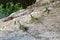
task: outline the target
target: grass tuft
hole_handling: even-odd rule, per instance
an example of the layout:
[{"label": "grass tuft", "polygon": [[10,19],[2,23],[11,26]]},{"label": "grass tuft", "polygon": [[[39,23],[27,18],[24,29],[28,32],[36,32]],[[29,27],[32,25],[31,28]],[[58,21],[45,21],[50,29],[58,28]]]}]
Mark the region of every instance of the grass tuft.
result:
[{"label": "grass tuft", "polygon": [[29,30],[28,29],[28,28],[21,24],[20,23],[19,29],[25,31]]},{"label": "grass tuft", "polygon": [[49,15],[50,9],[49,11],[48,7],[45,7],[45,13],[46,11]]}]

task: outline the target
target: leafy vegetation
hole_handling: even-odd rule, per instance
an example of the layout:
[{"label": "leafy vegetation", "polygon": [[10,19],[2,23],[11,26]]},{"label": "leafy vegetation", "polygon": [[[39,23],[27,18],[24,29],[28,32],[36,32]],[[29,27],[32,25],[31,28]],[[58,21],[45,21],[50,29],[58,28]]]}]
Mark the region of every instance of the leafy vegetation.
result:
[{"label": "leafy vegetation", "polygon": [[20,3],[13,4],[11,1],[10,3],[6,3],[6,7],[4,8],[3,6],[5,5],[1,4],[0,5],[0,15],[5,14],[8,16],[12,13],[17,11],[23,8],[23,7],[18,4]]},{"label": "leafy vegetation", "polygon": [[36,0],[1,0],[0,3],[0,15],[5,14],[7,16],[8,16],[12,13],[17,11],[23,8],[28,8],[26,7],[36,2]]},{"label": "leafy vegetation", "polygon": [[20,7],[18,3],[14,5],[13,3],[6,3],[6,6],[5,11],[7,15],[11,15],[10,14],[19,10],[22,9],[21,5]]},{"label": "leafy vegetation", "polygon": [[0,6],[0,16],[4,11],[4,9],[2,3]]},{"label": "leafy vegetation", "polygon": [[31,5],[37,1],[35,0],[0,0],[0,4],[4,4],[5,5],[7,3],[12,2],[13,4],[20,3],[23,8],[25,8],[30,5]]}]

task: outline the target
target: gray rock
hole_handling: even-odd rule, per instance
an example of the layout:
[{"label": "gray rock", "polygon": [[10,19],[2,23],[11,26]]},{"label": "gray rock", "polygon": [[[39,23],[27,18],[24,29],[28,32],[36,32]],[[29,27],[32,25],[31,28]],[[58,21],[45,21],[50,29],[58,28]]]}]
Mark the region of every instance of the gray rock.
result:
[{"label": "gray rock", "polygon": [[[50,4],[47,4],[45,6],[36,6],[29,9],[28,7],[26,10],[24,10],[22,13],[21,12],[17,12],[15,14],[11,14],[11,16],[10,17],[12,16],[15,17],[16,17],[10,20],[3,22],[2,20],[0,20],[0,40],[60,40],[60,7],[56,7],[55,4],[59,4],[59,3],[55,3],[55,4],[51,3],[52,6],[49,6]],[[23,30],[19,29],[21,23],[21,25],[24,25],[25,28],[28,28],[28,30],[27,31],[23,31]],[[47,7],[50,10],[49,13],[48,12],[46,12],[46,8],[45,7]],[[31,15],[33,16],[34,19],[32,20]],[[8,19],[9,17],[7,17]],[[57,6],[58,6],[58,5]],[[21,13],[21,14],[20,13]],[[22,14],[23,14],[23,15]],[[22,15],[22,16],[21,15]]]}]

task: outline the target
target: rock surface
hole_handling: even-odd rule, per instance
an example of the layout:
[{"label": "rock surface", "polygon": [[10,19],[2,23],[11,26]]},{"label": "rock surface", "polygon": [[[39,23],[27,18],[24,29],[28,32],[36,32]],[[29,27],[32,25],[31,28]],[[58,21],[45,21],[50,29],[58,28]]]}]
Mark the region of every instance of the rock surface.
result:
[{"label": "rock surface", "polygon": [[[60,40],[60,8],[59,4],[60,6],[60,1],[54,1],[56,2],[46,4],[42,4],[42,5],[38,3],[35,4],[30,6],[26,9],[21,10],[17,12],[13,13],[8,17],[6,18],[0,19],[0,40]],[[24,30],[19,29],[20,24],[24,25],[24,27],[28,27],[28,30],[26,31],[22,31]],[[33,21],[31,15],[35,18],[37,19],[35,20],[34,18]],[[47,11],[46,9],[47,6]],[[48,11],[49,10],[51,11]]]}]

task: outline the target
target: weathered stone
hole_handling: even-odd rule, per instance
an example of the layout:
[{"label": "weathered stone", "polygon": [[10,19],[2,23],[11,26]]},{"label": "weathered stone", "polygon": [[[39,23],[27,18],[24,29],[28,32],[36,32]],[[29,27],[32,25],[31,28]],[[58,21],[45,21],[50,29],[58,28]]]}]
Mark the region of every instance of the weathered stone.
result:
[{"label": "weathered stone", "polygon": [[[34,7],[25,9],[24,10],[20,12],[20,11],[13,13],[8,17],[6,19],[0,19],[0,40],[60,40],[60,7],[54,7],[55,4],[59,4],[59,3],[55,3],[55,4],[52,3],[50,3],[43,6],[41,5],[41,6],[39,6],[38,7],[34,5]],[[24,27],[27,27],[29,29],[26,31],[25,32],[22,30],[19,29],[20,24],[25,26]],[[31,22],[32,21],[31,19],[31,15],[33,16],[33,18],[37,18],[37,20],[36,21],[34,21],[35,19],[33,19],[33,23]],[[49,10],[50,10],[48,14],[46,10],[46,7],[48,7]],[[13,17],[13,19],[8,20],[9,17]],[[7,20],[7,21],[4,21],[4,20]],[[37,23],[36,21],[38,21]],[[3,22],[4,21],[4,22]],[[3,35],[3,36],[2,36]]]}]

